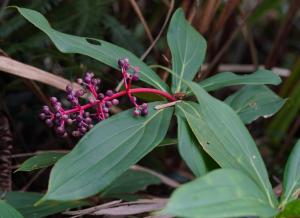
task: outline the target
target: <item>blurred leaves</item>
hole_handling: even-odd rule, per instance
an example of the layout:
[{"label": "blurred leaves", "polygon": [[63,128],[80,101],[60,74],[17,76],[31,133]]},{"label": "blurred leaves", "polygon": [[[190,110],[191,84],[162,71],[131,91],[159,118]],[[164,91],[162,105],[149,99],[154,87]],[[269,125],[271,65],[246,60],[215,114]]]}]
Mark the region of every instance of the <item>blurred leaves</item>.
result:
[{"label": "blurred leaves", "polygon": [[[69,209],[80,207],[85,205],[89,205],[84,201],[69,201],[62,202],[50,201],[44,202],[38,205],[35,205],[36,202],[41,199],[43,195],[38,193],[30,192],[9,192],[5,194],[5,201],[6,201],[19,211],[24,217],[25,218],[40,218],[55,214],[66,210]],[[9,218],[8,216],[4,216],[3,218]],[[1,212],[0,217],[2,218],[2,214]],[[12,217],[17,218],[17,216]]]},{"label": "blurred leaves", "polygon": [[57,162],[60,158],[64,156],[66,154],[61,153],[47,152],[43,153],[42,153],[28,159],[23,163],[22,164],[17,171],[30,171],[38,169],[47,167],[52,165]]}]

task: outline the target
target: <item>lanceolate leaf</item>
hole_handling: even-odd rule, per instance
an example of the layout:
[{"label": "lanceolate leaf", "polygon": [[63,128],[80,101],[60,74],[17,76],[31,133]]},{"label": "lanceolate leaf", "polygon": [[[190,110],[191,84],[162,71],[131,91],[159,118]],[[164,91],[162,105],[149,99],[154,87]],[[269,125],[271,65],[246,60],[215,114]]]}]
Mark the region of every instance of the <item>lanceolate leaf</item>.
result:
[{"label": "lanceolate leaf", "polygon": [[0,218],[23,218],[23,216],[14,208],[2,200],[0,200]]},{"label": "lanceolate leaf", "polygon": [[201,153],[198,146],[198,142],[185,119],[179,115],[177,115],[178,131],[178,143],[179,153],[193,173],[198,177],[205,174],[207,170],[206,169],[205,163]]},{"label": "lanceolate leaf", "polygon": [[203,217],[207,218],[214,217],[212,218],[243,217],[255,216],[264,217],[273,217],[277,212],[277,210],[268,205],[267,200],[265,195],[251,179],[243,173],[237,170],[231,169],[218,169],[208,174],[189,183],[183,185],[177,189],[176,189],[166,207],[161,213],[178,217]]},{"label": "lanceolate leaf", "polygon": [[[40,204],[36,206],[35,203],[43,197],[43,195],[38,193],[30,192],[9,192],[2,195],[5,195],[5,201],[7,202],[19,211],[24,217],[25,218],[39,218],[46,217],[50,215],[56,214],[65,210],[83,206],[88,204],[87,202],[83,201],[69,201],[63,202],[51,201],[47,201]],[[1,214],[0,212],[0,217],[2,218],[2,212]]]},{"label": "lanceolate leaf", "polygon": [[250,85],[244,87],[229,97],[224,101],[228,104],[236,111],[244,123],[248,124],[262,116],[266,118],[271,116],[277,112],[284,104],[287,101],[278,96],[270,89],[267,86],[261,85],[254,86]]},{"label": "lanceolate leaf", "polygon": [[291,153],[285,168],[283,184],[283,194],[281,200],[281,205],[283,206],[287,203],[293,200],[297,199],[300,194],[300,141],[299,139]]},{"label": "lanceolate leaf", "polygon": [[69,200],[80,199],[94,194],[101,191],[109,185],[132,165],[136,163],[162,141],[168,129],[173,109],[169,108],[162,110],[155,110],[153,106],[164,102],[154,102],[149,104],[149,114],[144,117],[134,117],[132,114],[132,109],[122,112],[98,124],[81,139],[74,149],[55,164],[50,176],[48,191],[44,199],[61,200]]},{"label": "lanceolate leaf", "polygon": [[240,75],[229,72],[218,73],[217,75],[208,78],[204,80],[199,83],[203,89],[204,88],[207,91],[211,91],[230,86],[237,85],[246,85],[244,84],[253,85],[259,85],[268,84],[277,85],[281,83],[281,78],[276,74],[269,70],[262,69],[250,74],[244,75]]},{"label": "lanceolate leaf", "polygon": [[177,105],[176,109],[180,110],[184,113],[191,128],[202,147],[222,168],[234,168],[242,171],[248,175],[258,186],[265,194],[271,206],[274,207],[277,205],[277,201],[271,187],[268,177],[266,169],[260,154],[251,136],[238,116],[228,105],[212,97],[196,83],[188,82],[189,86],[196,96],[200,104],[189,102],[182,102]]},{"label": "lanceolate leaf", "polygon": [[59,32],[53,29],[43,15],[36,11],[24,8],[16,7],[20,14],[26,18],[30,22],[38,28],[48,35],[55,45],[61,52],[68,53],[76,53],[88,56],[104,63],[114,68],[118,69],[117,61],[121,58],[129,58],[131,64],[140,68],[140,79],[149,84],[159,89],[164,90],[168,90],[167,85],[144,63],[140,59],[130,52],[122,48],[102,40],[80,37]]},{"label": "lanceolate leaf", "polygon": [[52,165],[62,157],[66,154],[61,153],[49,152],[44,152],[46,153],[39,154],[26,160],[20,167],[17,171],[30,171],[38,169],[47,167]]},{"label": "lanceolate leaf", "polygon": [[101,193],[102,198],[103,197],[111,197],[120,198],[121,195],[134,193],[141,190],[144,190],[147,186],[155,184],[160,184],[161,180],[157,177],[153,175],[146,172],[130,170],[128,170],[119,177],[109,186]]},{"label": "lanceolate leaf", "polygon": [[188,23],[184,16],[184,13],[182,9],[178,9],[174,14],[171,20],[169,28],[167,35],[167,39],[172,55],[172,67],[177,76],[172,75],[172,92],[182,92],[186,91],[186,85],[182,83],[182,79],[189,81],[193,80],[193,79],[200,67],[204,60],[206,49],[206,42],[204,38]]}]

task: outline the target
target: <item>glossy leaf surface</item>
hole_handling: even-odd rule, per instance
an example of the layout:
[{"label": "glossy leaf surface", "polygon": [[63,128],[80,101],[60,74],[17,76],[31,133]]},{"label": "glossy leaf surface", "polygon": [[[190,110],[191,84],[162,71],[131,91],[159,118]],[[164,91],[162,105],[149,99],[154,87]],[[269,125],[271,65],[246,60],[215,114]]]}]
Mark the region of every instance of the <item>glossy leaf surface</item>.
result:
[{"label": "glossy leaf surface", "polygon": [[168,44],[172,54],[172,68],[176,76],[172,75],[172,89],[173,93],[186,91],[186,85],[182,81],[182,79],[189,81],[192,81],[204,60],[207,45],[205,40],[187,21],[184,16],[184,11],[181,9],[177,9],[173,15],[170,23],[167,35]]},{"label": "glossy leaf surface", "polygon": [[229,169],[219,169],[206,174],[206,175],[184,185],[175,190],[170,199],[165,209],[160,213],[171,215],[178,217],[201,217],[210,218],[245,217],[253,216],[266,217],[274,216],[277,212],[277,210],[269,206],[265,195],[249,177],[237,170]]},{"label": "glossy leaf surface", "polygon": [[172,114],[173,108],[169,108],[162,110],[155,110],[154,106],[164,102],[154,102],[149,104],[149,114],[144,117],[133,117],[133,109],[122,112],[103,121],[98,124],[83,137],[72,151],[57,162],[53,168],[50,177],[48,191],[44,199],[59,200],[69,200],[80,199],[97,193],[103,190],[130,167],[142,158],[159,144],[163,140],[168,129]]},{"label": "glossy leaf surface", "polygon": [[266,195],[270,205],[274,207],[277,205],[277,201],[273,192],[264,163],[254,141],[244,125],[236,113],[226,104],[212,97],[196,83],[190,82],[189,86],[196,96],[199,104],[191,102],[182,102],[177,105],[176,109],[181,111],[185,116],[193,132],[205,151],[223,168],[234,168],[242,171],[250,177]]},{"label": "glossy leaf surface", "polygon": [[43,15],[36,11],[24,8],[16,7],[20,14],[30,22],[38,28],[48,35],[55,45],[61,52],[68,53],[76,53],[88,56],[104,63],[114,68],[118,69],[118,65],[117,63],[120,58],[129,58],[130,63],[134,66],[138,66],[140,69],[140,79],[145,82],[159,89],[164,90],[168,90],[167,86],[151,68],[150,68],[136,56],[130,52],[122,48],[108,42],[101,40],[75,36],[59,32],[53,29]]},{"label": "glossy leaf surface", "polygon": [[181,156],[186,163],[189,168],[191,169],[195,176],[199,177],[200,176],[205,174],[207,170],[206,167],[204,160],[200,151],[199,143],[198,142],[185,119],[179,115],[177,115],[178,131],[178,146],[179,152]]}]

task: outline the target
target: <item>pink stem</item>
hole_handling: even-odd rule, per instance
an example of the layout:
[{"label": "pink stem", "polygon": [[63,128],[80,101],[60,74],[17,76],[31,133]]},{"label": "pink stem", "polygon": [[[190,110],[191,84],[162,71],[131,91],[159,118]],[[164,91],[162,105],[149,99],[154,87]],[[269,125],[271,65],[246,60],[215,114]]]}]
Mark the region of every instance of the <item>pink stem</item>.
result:
[{"label": "pink stem", "polygon": [[136,89],[132,89],[121,91],[112,95],[113,96],[107,96],[102,100],[95,100],[95,102],[86,104],[82,106],[76,107],[72,109],[63,111],[66,114],[68,114],[80,111],[80,110],[84,110],[93,106],[100,103],[104,103],[105,101],[109,101],[113,99],[118,98],[125,95],[129,92],[133,94],[136,93],[150,93],[160,95],[164,97],[171,102],[176,101],[177,99],[168,93],[161,90],[150,88],[134,88]]}]

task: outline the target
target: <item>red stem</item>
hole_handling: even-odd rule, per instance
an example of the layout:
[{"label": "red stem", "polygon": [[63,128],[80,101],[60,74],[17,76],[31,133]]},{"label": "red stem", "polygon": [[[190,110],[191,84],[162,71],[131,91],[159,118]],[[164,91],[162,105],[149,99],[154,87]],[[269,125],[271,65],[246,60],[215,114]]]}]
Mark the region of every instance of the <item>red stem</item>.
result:
[{"label": "red stem", "polygon": [[127,92],[126,90],[116,93],[111,96],[107,96],[102,100],[95,100],[95,102],[86,104],[82,106],[79,106],[69,110],[65,110],[64,113],[67,114],[68,114],[80,111],[80,110],[84,110],[93,106],[100,103],[104,103],[105,101],[109,101],[113,99],[118,98],[122,96],[127,95],[128,92],[133,94],[136,93],[150,93],[160,95],[164,97],[169,101],[172,102],[177,100],[177,99],[168,93],[161,90],[150,88],[136,88],[134,89],[129,89]]}]

